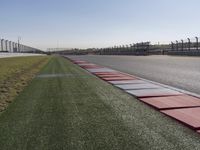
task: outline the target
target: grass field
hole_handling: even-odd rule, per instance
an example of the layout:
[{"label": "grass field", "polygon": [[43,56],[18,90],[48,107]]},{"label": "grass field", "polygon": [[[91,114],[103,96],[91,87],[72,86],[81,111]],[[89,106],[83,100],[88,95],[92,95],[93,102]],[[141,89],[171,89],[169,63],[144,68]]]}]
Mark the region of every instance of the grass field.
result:
[{"label": "grass field", "polygon": [[10,58],[1,58],[0,61],[0,111],[5,110],[5,109],[10,102],[12,101],[15,96],[19,94],[19,92],[23,90],[23,89],[34,76],[47,62],[48,61],[48,57],[46,57],[42,56],[42,57],[18,57]]},{"label": "grass field", "polygon": [[173,150],[196,150],[200,149],[200,136],[189,129],[176,122],[145,105],[127,94],[98,79],[61,57],[53,57],[45,67],[41,71],[40,76],[35,78],[15,100],[9,106],[7,110],[0,115],[0,149],[7,150],[15,149],[20,150],[109,150],[144,150],[155,149],[162,150],[166,149]]}]

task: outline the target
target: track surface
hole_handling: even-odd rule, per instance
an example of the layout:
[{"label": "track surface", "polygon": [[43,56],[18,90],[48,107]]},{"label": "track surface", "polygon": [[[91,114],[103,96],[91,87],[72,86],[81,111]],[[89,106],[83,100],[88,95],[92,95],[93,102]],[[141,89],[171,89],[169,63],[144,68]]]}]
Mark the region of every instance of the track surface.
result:
[{"label": "track surface", "polygon": [[0,149],[5,150],[64,150],[109,150],[113,149],[118,150],[145,150],[154,149],[175,150],[179,149],[184,150],[196,150],[200,149],[200,141],[199,134],[178,123],[162,114],[152,109],[120,90],[88,73],[77,66],[72,64],[64,58],[54,57],[50,61],[42,70],[39,76],[34,79],[31,83],[9,106],[7,110],[0,115]]},{"label": "track surface", "polygon": [[199,94],[200,94],[200,58],[198,57],[185,57],[163,56],[93,56],[87,55],[85,56],[74,56],[75,58],[79,58],[91,62],[112,68],[121,71],[135,75],[140,77],[154,81],[168,85],[185,90]]}]

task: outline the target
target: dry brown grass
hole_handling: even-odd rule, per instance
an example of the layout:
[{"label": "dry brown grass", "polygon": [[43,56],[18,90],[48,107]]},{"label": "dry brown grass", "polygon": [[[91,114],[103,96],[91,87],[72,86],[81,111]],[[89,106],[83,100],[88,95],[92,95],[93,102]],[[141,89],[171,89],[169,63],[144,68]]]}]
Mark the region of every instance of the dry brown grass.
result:
[{"label": "dry brown grass", "polygon": [[10,58],[0,59],[0,111],[1,111],[5,110],[9,103],[11,103],[15,96],[16,97],[24,88],[34,77],[41,68],[48,62],[49,58],[49,57],[42,56],[38,57],[39,56],[35,57],[26,57],[14,58]]}]

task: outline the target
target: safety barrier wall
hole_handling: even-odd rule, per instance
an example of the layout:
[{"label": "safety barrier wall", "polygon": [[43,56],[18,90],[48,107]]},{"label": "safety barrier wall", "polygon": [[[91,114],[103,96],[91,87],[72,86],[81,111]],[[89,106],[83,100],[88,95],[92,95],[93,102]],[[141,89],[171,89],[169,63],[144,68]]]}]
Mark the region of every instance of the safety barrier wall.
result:
[{"label": "safety barrier wall", "polygon": [[43,53],[43,51],[39,49],[28,46],[18,43],[4,39],[0,39],[0,52],[4,52],[17,53]]}]

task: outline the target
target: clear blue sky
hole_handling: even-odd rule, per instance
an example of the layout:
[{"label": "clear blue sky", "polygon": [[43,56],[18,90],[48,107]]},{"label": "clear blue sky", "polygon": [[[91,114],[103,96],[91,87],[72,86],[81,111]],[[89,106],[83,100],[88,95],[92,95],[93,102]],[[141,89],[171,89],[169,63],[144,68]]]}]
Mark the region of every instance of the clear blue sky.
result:
[{"label": "clear blue sky", "polygon": [[76,47],[80,48],[95,47],[102,47],[111,46],[119,44],[126,44],[143,41],[162,42],[167,42],[173,40],[190,37],[199,36],[200,34],[200,0],[5,0],[0,2],[0,37],[15,41],[16,41],[18,36],[21,36],[23,44],[24,44],[44,49],[51,47]]}]

